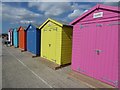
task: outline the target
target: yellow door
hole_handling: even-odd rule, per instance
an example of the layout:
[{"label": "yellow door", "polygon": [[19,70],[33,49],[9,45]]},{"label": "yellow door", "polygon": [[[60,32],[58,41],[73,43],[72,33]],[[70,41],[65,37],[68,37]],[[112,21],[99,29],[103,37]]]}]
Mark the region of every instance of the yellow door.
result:
[{"label": "yellow door", "polygon": [[42,49],[41,47],[42,51],[42,57],[47,58],[45,59],[49,59],[48,52],[49,54],[49,49],[48,45],[49,41],[48,42],[49,38],[49,33],[47,29],[43,29],[45,30],[41,30],[43,31],[42,34]]},{"label": "yellow door", "polygon": [[48,47],[49,45],[49,60],[53,62],[56,62],[56,30],[52,29],[49,29],[49,36],[50,34],[49,42]]},{"label": "yellow door", "polygon": [[62,33],[61,35],[62,30],[61,32],[61,27],[55,27],[57,26],[49,27],[47,26],[42,29],[42,32],[41,39],[42,37],[41,42],[42,42],[41,45],[42,43],[41,48],[41,57],[46,58],[48,60],[60,65],[61,63],[61,37]]}]

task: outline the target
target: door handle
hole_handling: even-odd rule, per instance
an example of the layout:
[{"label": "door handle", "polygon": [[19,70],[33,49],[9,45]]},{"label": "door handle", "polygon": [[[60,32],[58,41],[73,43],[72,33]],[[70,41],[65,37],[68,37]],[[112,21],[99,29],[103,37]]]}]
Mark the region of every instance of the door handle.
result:
[{"label": "door handle", "polygon": [[51,47],[51,44],[49,44],[49,47]]},{"label": "door handle", "polygon": [[96,49],[95,51],[97,54],[98,56],[102,51],[103,50]]}]

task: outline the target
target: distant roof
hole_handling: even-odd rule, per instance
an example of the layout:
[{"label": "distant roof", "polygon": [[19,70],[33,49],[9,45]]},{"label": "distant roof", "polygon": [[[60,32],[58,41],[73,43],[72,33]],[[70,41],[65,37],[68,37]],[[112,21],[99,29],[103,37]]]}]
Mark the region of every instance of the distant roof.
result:
[{"label": "distant roof", "polygon": [[69,23],[61,20],[59,20],[51,19],[58,22],[64,25],[69,25]]},{"label": "distant roof", "polygon": [[70,25],[69,24],[69,23],[64,21],[56,20],[49,18],[38,28],[41,29],[47,22],[51,21],[59,25],[60,26],[72,26]]},{"label": "distant roof", "polygon": [[37,28],[41,25],[39,24],[33,23],[29,23],[32,25],[36,27]]},{"label": "distant roof", "polygon": [[13,28],[13,31],[18,31],[18,28]]},{"label": "distant roof", "polygon": [[[30,25],[31,25],[37,28],[39,28],[40,25],[34,23],[30,23],[27,27],[26,29],[27,31]],[[36,28],[36,30],[37,30],[37,29]]]},{"label": "distant roof", "polygon": [[120,9],[119,11],[118,7],[113,6],[109,6],[101,4],[98,4],[92,8],[77,18],[68,24],[70,25],[74,25],[75,23],[83,18],[92,12],[97,9],[105,9],[111,11],[117,12],[120,13]]},{"label": "distant roof", "polygon": [[25,29],[28,27],[26,26],[20,26]]},{"label": "distant roof", "polygon": [[21,26],[18,28],[18,32],[21,27],[24,28],[25,31],[27,27],[25,26]]},{"label": "distant roof", "polygon": [[12,29],[11,27],[8,31],[9,32],[14,30]]}]

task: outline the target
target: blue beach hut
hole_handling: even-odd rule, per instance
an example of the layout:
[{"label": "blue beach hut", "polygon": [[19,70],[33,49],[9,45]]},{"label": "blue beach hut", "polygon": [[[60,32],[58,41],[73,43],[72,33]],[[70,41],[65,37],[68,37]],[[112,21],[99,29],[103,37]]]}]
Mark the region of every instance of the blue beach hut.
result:
[{"label": "blue beach hut", "polygon": [[38,30],[37,26],[33,24],[29,24],[29,25],[26,30],[27,34],[27,51],[32,53],[34,57],[35,56],[40,56],[40,39],[41,35],[40,30]]},{"label": "blue beach hut", "polygon": [[16,47],[17,49],[18,45],[18,39],[19,41],[18,36],[18,30],[19,29],[15,28],[13,30],[13,38],[14,36],[13,41],[14,41],[13,44],[14,42],[14,47]]}]

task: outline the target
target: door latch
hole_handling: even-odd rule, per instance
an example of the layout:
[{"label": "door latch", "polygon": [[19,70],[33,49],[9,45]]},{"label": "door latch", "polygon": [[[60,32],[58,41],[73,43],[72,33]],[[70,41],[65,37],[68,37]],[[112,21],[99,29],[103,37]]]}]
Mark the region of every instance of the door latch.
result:
[{"label": "door latch", "polygon": [[97,50],[99,49],[95,50],[98,56],[102,51],[103,50]]},{"label": "door latch", "polygon": [[49,47],[51,47],[51,44],[49,44]]}]

